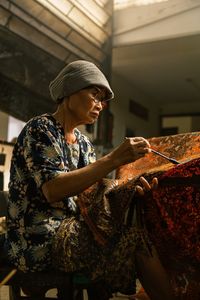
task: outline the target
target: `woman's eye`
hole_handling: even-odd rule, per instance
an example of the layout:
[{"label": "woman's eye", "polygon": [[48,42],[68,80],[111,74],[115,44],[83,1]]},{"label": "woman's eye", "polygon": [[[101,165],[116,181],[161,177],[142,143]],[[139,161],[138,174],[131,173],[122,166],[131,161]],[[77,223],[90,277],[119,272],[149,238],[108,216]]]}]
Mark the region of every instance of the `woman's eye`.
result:
[{"label": "woman's eye", "polygon": [[99,89],[95,87],[91,90],[91,96],[96,100],[100,102],[106,101],[105,100],[105,96],[100,89]]},{"label": "woman's eye", "polygon": [[98,94],[98,92],[96,91],[94,91],[91,93],[93,97],[96,97]]},{"label": "woman's eye", "polygon": [[95,88],[92,90],[92,95],[96,96],[97,95],[101,92]]}]

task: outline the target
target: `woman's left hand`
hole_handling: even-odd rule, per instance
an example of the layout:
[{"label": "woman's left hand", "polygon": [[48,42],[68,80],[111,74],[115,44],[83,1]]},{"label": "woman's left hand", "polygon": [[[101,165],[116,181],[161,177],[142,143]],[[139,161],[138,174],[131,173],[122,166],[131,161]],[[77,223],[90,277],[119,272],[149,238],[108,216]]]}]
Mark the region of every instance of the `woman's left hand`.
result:
[{"label": "woman's left hand", "polygon": [[150,184],[145,178],[141,176],[140,178],[141,186],[139,185],[136,186],[136,192],[140,193],[139,194],[139,195],[144,196],[146,191],[148,191],[156,189],[158,185],[158,180],[155,176]]}]

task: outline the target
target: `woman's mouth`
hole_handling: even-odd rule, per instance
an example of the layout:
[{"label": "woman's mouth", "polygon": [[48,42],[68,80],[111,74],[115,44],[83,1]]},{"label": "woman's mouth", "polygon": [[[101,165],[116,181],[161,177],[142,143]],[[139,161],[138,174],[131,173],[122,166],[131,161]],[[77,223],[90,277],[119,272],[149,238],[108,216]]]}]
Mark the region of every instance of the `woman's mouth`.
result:
[{"label": "woman's mouth", "polygon": [[98,118],[99,114],[100,113],[92,112],[91,115],[92,117],[97,118]]}]

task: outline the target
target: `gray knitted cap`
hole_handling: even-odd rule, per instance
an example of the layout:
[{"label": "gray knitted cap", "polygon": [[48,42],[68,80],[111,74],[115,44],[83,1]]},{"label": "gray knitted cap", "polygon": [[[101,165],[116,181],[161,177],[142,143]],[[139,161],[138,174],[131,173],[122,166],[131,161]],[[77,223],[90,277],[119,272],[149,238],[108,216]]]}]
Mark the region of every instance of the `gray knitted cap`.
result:
[{"label": "gray knitted cap", "polygon": [[65,66],[53,81],[50,82],[49,88],[52,99],[56,102],[59,102],[59,99],[69,96],[75,93],[84,88],[94,85],[99,86],[105,88],[106,92],[106,100],[110,100],[115,96],[105,76],[96,65],[91,62],[82,60],[78,60],[73,62],[72,62]]}]

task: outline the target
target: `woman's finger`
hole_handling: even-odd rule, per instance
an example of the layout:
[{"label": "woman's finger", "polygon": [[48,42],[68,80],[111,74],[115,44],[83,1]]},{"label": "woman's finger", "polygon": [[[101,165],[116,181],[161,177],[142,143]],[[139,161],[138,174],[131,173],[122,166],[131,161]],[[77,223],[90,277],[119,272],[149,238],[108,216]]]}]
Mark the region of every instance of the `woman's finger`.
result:
[{"label": "woman's finger", "polygon": [[140,180],[140,181],[143,186],[147,191],[151,190],[151,187],[147,180],[143,177],[141,175]]},{"label": "woman's finger", "polygon": [[135,146],[141,147],[145,147],[150,148],[150,144],[149,143],[145,138],[139,137],[129,138],[125,137],[125,140],[129,142],[131,144]]},{"label": "woman's finger", "polygon": [[155,176],[152,181],[152,185],[151,183],[152,189],[157,189],[158,185],[158,180]]},{"label": "woman's finger", "polygon": [[135,187],[136,192],[141,196],[144,196],[144,191],[142,187],[138,185]]}]

